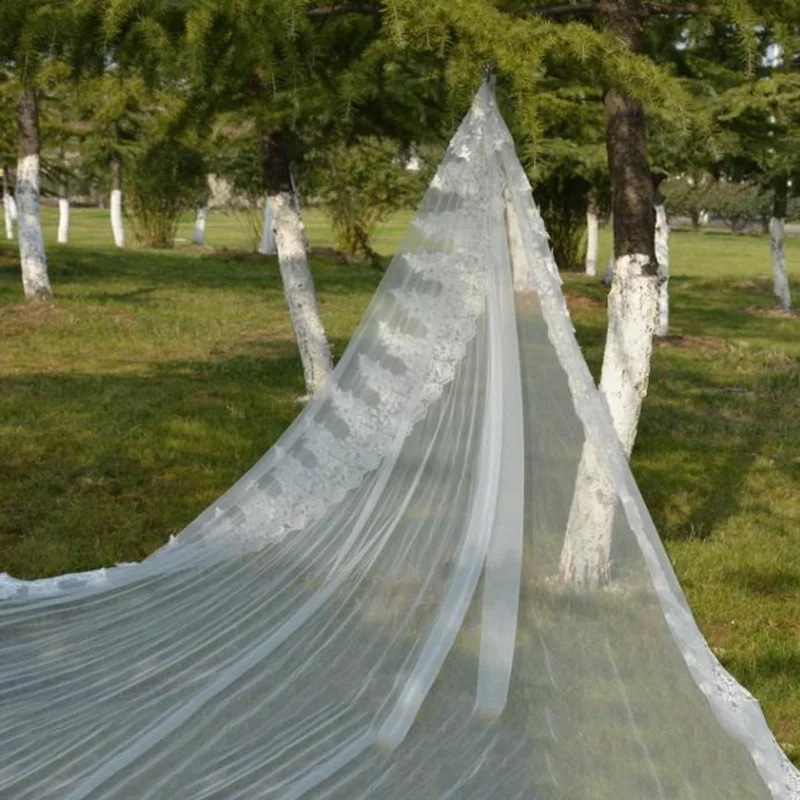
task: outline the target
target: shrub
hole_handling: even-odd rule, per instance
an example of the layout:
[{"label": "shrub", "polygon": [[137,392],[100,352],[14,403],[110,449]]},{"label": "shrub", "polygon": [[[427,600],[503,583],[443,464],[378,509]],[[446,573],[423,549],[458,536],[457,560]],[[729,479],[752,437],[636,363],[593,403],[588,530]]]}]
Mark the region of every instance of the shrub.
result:
[{"label": "shrub", "polygon": [[586,210],[588,182],[578,175],[563,175],[558,172],[553,172],[544,180],[537,182],[534,188],[534,194],[538,204],[550,238],[550,243],[556,263],[560,270],[573,271],[582,269],[585,255]]},{"label": "shrub", "polygon": [[243,133],[225,130],[215,138],[215,153],[211,167],[216,177],[227,182],[231,192],[226,204],[234,215],[252,250],[257,248],[262,235],[265,194],[263,186],[263,171],[258,150],[257,139],[252,132]]},{"label": "shrub", "polygon": [[431,173],[427,165],[413,171],[406,168],[408,159],[395,142],[379,137],[365,137],[348,144],[341,142],[309,154],[309,188],[331,217],[336,245],[349,260],[376,264],[380,261],[370,245],[370,240],[378,224],[389,218],[394,211],[416,205],[423,193]]},{"label": "shrub", "polygon": [[202,155],[196,150],[173,139],[164,139],[153,144],[135,158],[128,172],[127,189],[128,200],[127,207],[137,241],[147,247],[166,249],[173,248],[180,216],[204,200],[207,194],[206,166]]}]

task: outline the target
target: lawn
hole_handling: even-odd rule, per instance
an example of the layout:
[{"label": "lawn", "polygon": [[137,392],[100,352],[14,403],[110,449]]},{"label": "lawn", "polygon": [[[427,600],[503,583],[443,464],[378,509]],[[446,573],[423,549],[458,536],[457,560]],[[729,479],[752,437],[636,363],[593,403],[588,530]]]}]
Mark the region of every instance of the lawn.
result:
[{"label": "lawn", "polygon": [[[74,210],[71,245],[56,246],[54,210],[45,210],[55,305],[24,307],[14,246],[0,245],[0,570],[28,578],[140,559],[178,531],[260,456],[297,414],[302,381],[275,260],[244,253],[245,236],[234,217],[212,213],[205,249],[182,245],[172,252],[114,251],[105,211]],[[632,467],[702,629],[724,664],[756,695],[785,750],[800,763],[800,318],[772,313],[768,242],[762,237],[677,233],[672,237],[672,334],[657,346]],[[340,354],[381,276],[376,270],[345,264],[330,255],[330,232],[322,215],[311,213],[308,224],[321,309],[336,354]],[[579,339],[595,375],[603,352],[606,290],[595,280],[569,274],[564,280]],[[403,214],[377,233],[376,249],[390,255],[410,217]],[[800,302],[800,241],[788,242],[795,298]],[[609,251],[608,232],[603,232],[601,264]],[[189,221],[178,232],[182,240],[192,237]]]}]

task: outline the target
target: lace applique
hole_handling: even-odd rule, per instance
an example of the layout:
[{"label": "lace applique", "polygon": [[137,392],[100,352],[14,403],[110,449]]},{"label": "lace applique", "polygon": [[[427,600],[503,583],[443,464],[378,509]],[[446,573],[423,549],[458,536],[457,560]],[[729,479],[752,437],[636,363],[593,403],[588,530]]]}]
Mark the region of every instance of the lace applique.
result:
[{"label": "lace applique", "polygon": [[782,769],[785,787],[788,792],[788,797],[791,800],[800,800],[800,770],[797,769],[779,747],[779,756],[782,760]]},{"label": "lace applique", "polygon": [[714,685],[719,697],[734,711],[740,711],[744,704],[757,702],[753,696],[725,669],[709,648]]}]

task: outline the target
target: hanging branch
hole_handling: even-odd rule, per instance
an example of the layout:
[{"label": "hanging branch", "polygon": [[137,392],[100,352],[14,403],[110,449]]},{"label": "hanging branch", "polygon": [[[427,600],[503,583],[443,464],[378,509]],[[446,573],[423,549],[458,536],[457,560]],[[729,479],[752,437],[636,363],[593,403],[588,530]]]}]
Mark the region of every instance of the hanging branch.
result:
[{"label": "hanging branch", "polygon": [[710,14],[716,13],[717,9],[713,7],[702,8],[697,4],[692,3],[680,5],[672,5],[668,3],[660,2],[646,2],[642,10],[649,16],[665,15],[682,16],[691,16],[696,15],[704,11]]},{"label": "hanging branch", "polygon": [[543,7],[527,9],[518,12],[523,16],[537,16],[556,17],[574,14],[591,13],[600,13],[604,10],[602,4],[597,2],[588,2],[580,4],[573,4]]},{"label": "hanging branch", "polygon": [[381,15],[383,12],[383,7],[379,4],[372,4],[365,3],[361,4],[350,4],[334,5],[323,7],[311,8],[306,11],[306,16],[311,18],[318,17],[328,17],[349,14]]},{"label": "hanging branch", "polygon": [[[607,0],[597,0],[588,2],[547,6],[520,10],[517,14],[524,17],[537,16],[551,18],[583,14],[612,14],[621,10],[618,5]],[[703,8],[697,3],[689,3],[678,5],[662,2],[644,2],[639,7],[623,9],[627,14],[643,19],[655,16],[694,16],[704,11],[713,15],[717,10],[713,7]],[[338,4],[307,9],[306,16],[310,18],[323,18],[351,14],[357,14],[379,16],[383,14],[385,8],[379,3],[357,3],[353,4]]]},{"label": "hanging branch", "polygon": [[623,11],[628,15],[644,19],[655,16],[690,16],[698,14],[704,11],[711,14],[715,13],[716,9],[712,7],[704,8],[694,3],[675,5],[663,2],[645,2],[636,8],[628,8],[620,9],[619,4],[602,0],[597,0],[593,2],[550,6],[526,9],[519,12],[522,16],[541,16],[551,18],[570,15],[587,14],[611,14]]}]

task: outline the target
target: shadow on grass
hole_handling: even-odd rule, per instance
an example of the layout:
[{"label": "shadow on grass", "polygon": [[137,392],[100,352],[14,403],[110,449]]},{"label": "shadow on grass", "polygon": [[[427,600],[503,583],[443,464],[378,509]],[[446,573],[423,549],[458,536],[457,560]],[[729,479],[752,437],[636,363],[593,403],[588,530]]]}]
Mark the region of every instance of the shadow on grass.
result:
[{"label": "shadow on grass", "polygon": [[[754,594],[764,596],[797,594],[800,590],[800,576],[794,571],[777,567],[760,567],[750,566],[726,570],[726,578],[742,586],[748,591]],[[800,675],[800,662],[798,662],[798,671]]]},{"label": "shadow on grass", "polygon": [[[797,431],[798,411],[796,399],[800,394],[800,319],[772,317],[758,312],[774,307],[770,280],[713,280],[681,276],[671,280],[672,336],[656,343],[648,395],[645,400],[633,462],[634,471],[657,527],[665,539],[704,539],[741,509],[742,496],[747,498],[748,510],[772,514],[770,497],[763,497],[763,509],[757,508],[760,500],[742,489],[757,462],[783,453],[782,469],[791,470],[792,431]],[[599,378],[605,335],[604,288],[594,279],[565,275],[565,285],[581,348],[595,378]]]},{"label": "shadow on grass", "polygon": [[[797,412],[791,399],[793,378],[798,374],[790,361],[778,368],[758,364],[747,374],[741,374],[738,386],[715,386],[710,375],[688,359],[672,359],[653,375],[655,380],[645,406],[633,462],[636,475],[657,527],[665,539],[705,539],[741,510],[743,497],[747,498],[748,511],[770,515],[773,510],[769,496],[760,502],[742,489],[757,462],[770,459],[788,445],[785,436],[796,424]],[[724,353],[707,358],[727,358]]]},{"label": "shadow on grass", "polygon": [[[93,298],[102,302],[104,298],[111,302],[139,302],[142,296],[159,288],[189,288],[248,289],[256,291],[282,290],[276,258],[235,251],[222,251],[206,255],[176,251],[119,250],[107,251],[65,247],[49,254],[49,273],[56,298],[87,297],[82,287],[100,283],[113,286],[114,282],[133,283],[140,287],[134,291],[95,293]],[[317,287],[321,293],[335,294],[372,293],[383,274],[374,268],[312,255],[312,269]],[[19,303],[22,294],[18,258],[9,247],[0,246],[0,299]]]},{"label": "shadow on grass", "polygon": [[24,578],[38,577],[142,558],[183,527],[248,469],[276,440],[298,413],[297,399],[303,392],[302,373],[293,342],[275,343],[270,357],[235,356],[204,361],[172,361],[153,365],[151,375],[124,375],[53,373],[6,377],[0,381],[0,416],[6,421],[0,445],[0,569]]}]

